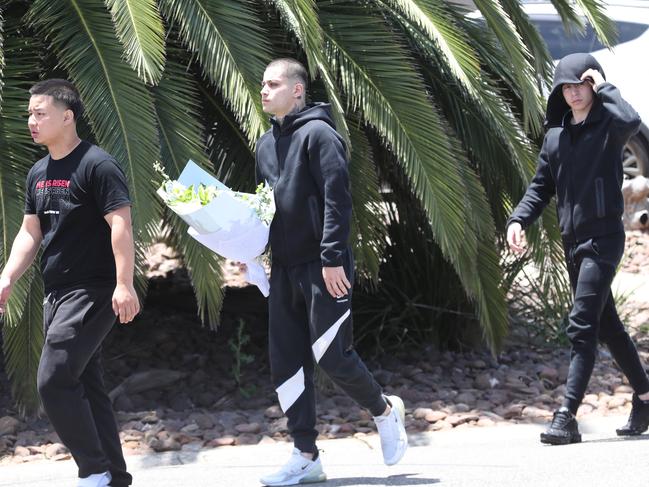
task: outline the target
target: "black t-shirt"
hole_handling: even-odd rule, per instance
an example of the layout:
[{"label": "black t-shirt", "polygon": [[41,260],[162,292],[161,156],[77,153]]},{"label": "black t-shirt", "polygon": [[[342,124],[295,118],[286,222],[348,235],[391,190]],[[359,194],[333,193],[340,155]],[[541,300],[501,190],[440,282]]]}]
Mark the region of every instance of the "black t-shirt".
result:
[{"label": "black t-shirt", "polygon": [[49,155],[37,162],[31,169],[27,177],[25,213],[38,215],[43,236],[41,265],[46,293],[56,289],[90,285],[114,285],[116,278],[114,256],[112,251],[110,227],[104,218],[106,214],[130,204],[128,189],[124,174],[111,155],[83,140],[70,154],[60,160],[54,160]]}]

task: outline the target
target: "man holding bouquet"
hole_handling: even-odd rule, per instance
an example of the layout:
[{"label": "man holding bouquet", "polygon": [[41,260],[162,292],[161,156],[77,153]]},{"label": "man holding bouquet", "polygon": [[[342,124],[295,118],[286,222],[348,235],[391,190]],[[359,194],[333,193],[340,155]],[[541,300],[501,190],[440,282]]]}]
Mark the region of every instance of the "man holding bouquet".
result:
[{"label": "man holding bouquet", "polygon": [[315,361],[343,391],[373,415],[380,435],[384,461],[388,466],[397,463],[406,451],[407,439],[404,424],[404,404],[398,396],[383,396],[380,387],[352,347],[351,297],[354,268],[353,256],[349,243],[352,205],[349,184],[346,149],[342,137],[336,132],[327,104],[306,104],[307,73],[303,65],[293,59],[276,59],[268,65],[264,74],[261,93],[264,112],[272,115],[272,128],[259,139],[256,149],[256,174],[258,181],[267,181],[274,190],[276,211],[270,230],[272,261],[269,304],[269,350],[272,378],[282,408],[288,418],[288,428],[294,439],[294,452],[288,462],[278,471],[260,479],[267,486],[289,485],[326,480],[315,442],[317,435],[313,374]]},{"label": "man holding bouquet", "polygon": [[127,472],[111,402],[105,390],[100,354],[102,342],[118,318],[123,323],[129,323],[139,311],[139,302],[133,286],[134,250],[128,189],[124,174],[112,156],[78,136],[76,126],[83,109],[79,94],[70,82],[58,78],[38,82],[30,91],[28,126],[34,142],[47,148],[48,154],[34,165],[28,173],[23,224],[14,241],[10,256],[0,278],[0,313],[4,310],[14,284],[32,263],[42,246],[41,264],[46,298],[43,304],[45,338],[37,376],[38,389],[45,411],[61,440],[70,451],[79,468],[78,487],[127,487],[133,480]]}]

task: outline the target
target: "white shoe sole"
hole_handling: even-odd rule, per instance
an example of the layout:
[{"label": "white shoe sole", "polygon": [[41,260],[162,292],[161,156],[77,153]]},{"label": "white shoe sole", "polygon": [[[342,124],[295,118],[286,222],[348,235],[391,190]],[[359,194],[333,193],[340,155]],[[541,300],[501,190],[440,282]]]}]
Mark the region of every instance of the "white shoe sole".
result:
[{"label": "white shoe sole", "polygon": [[314,483],[323,482],[327,480],[327,475],[323,472],[313,475],[309,475],[302,478],[298,480],[278,482],[265,482],[261,480],[262,485],[269,487],[281,487],[286,486],[307,484]]}]

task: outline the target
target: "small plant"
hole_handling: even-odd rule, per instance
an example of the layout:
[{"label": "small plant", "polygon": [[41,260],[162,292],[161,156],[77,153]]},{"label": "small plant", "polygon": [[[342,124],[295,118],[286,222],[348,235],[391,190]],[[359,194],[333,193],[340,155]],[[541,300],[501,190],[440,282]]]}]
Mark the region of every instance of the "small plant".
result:
[{"label": "small plant", "polygon": [[243,351],[244,346],[250,342],[250,336],[244,332],[245,321],[239,318],[235,336],[228,341],[229,347],[233,354],[234,361],[231,368],[232,375],[242,395],[247,398],[253,395],[255,390],[254,385],[246,387],[241,384],[241,369],[254,361],[254,356]]}]

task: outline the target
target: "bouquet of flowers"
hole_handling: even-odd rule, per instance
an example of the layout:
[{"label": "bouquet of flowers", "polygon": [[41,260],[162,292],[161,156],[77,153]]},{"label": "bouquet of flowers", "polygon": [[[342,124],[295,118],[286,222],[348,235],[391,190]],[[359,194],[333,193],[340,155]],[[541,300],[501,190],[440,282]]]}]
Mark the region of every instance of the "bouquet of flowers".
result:
[{"label": "bouquet of flowers", "polygon": [[168,207],[182,218],[190,226],[188,233],[198,241],[223,257],[238,261],[246,264],[247,270],[245,278],[249,282],[256,285],[266,297],[269,293],[269,283],[261,261],[261,256],[267,247],[270,226],[275,212],[273,190],[265,182],[259,185],[254,194],[233,191],[190,160],[177,180],[170,179],[158,163],[154,168],[163,175],[164,181],[158,193]]}]

